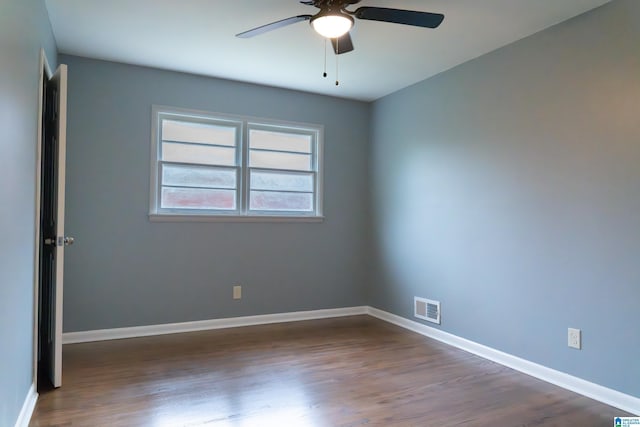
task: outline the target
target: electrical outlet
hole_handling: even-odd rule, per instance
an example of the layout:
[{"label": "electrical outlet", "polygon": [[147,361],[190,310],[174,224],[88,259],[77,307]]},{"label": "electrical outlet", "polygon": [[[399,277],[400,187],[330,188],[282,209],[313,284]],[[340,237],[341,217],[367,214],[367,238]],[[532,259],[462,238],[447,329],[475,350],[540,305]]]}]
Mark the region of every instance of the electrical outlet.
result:
[{"label": "electrical outlet", "polygon": [[242,289],[241,285],[234,285],[233,288],[233,299],[238,300],[242,298]]},{"label": "electrical outlet", "polygon": [[579,349],[581,349],[581,330],[579,329],[572,328],[568,328],[568,346],[572,348]]}]

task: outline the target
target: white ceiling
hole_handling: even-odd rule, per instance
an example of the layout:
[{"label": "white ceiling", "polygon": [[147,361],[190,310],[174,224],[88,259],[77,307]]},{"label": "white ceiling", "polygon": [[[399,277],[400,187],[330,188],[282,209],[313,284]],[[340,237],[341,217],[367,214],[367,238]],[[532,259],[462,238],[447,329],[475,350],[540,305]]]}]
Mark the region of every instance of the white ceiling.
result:
[{"label": "white ceiling", "polygon": [[299,14],[314,14],[318,9],[291,0],[45,0],[60,52],[82,56],[275,86],[362,100],[374,100],[608,2],[604,0],[365,0],[358,5],[388,7],[444,13],[444,23],[436,30],[370,21],[356,21],[352,34],[356,50],[339,56],[339,87],[335,86],[335,58],[329,46],[328,78],[323,79],[324,42],[305,21],[249,39],[236,39],[235,34],[260,25]]}]

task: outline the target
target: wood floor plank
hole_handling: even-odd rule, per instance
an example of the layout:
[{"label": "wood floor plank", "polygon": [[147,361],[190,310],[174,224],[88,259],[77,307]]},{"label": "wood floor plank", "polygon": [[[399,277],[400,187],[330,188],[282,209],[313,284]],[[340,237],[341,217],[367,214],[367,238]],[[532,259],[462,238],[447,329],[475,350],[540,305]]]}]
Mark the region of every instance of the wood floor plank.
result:
[{"label": "wood floor plank", "polygon": [[30,426],[35,427],[73,426],[192,427],[245,427],[466,426],[612,426],[613,416],[630,416],[619,410],[549,384],[473,355],[367,316],[350,317],[70,345],[64,346],[63,387],[40,396]]}]

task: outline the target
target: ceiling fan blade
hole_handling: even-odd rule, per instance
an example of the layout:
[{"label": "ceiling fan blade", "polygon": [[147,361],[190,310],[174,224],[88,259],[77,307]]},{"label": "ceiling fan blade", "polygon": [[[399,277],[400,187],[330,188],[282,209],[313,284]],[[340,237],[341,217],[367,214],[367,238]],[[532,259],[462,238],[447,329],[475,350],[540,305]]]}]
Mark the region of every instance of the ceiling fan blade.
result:
[{"label": "ceiling fan blade", "polygon": [[312,6],[314,5],[314,1],[310,0],[300,0],[300,3],[303,4]]},{"label": "ceiling fan blade", "polygon": [[299,15],[292,17],[288,18],[264,25],[251,29],[247,31],[236,34],[236,37],[243,38],[248,38],[256,36],[274,30],[299,22],[309,20],[313,15]]},{"label": "ceiling fan blade", "polygon": [[350,52],[354,50],[353,42],[349,33],[346,34],[338,38],[331,39],[332,46],[336,55]]},{"label": "ceiling fan blade", "polygon": [[444,18],[443,14],[415,11],[375,7],[360,7],[353,13],[358,19],[395,23],[430,28],[436,28],[440,25]]}]

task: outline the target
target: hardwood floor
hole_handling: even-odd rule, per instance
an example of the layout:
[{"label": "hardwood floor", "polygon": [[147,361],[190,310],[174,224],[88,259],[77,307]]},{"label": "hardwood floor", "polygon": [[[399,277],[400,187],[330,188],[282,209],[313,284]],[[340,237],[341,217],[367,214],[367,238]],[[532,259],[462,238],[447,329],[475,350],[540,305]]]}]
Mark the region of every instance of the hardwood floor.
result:
[{"label": "hardwood floor", "polygon": [[63,388],[40,396],[30,426],[43,426],[258,427],[448,426],[613,426],[613,416],[625,416],[621,411],[368,316],[331,319],[71,345],[64,346]]}]

